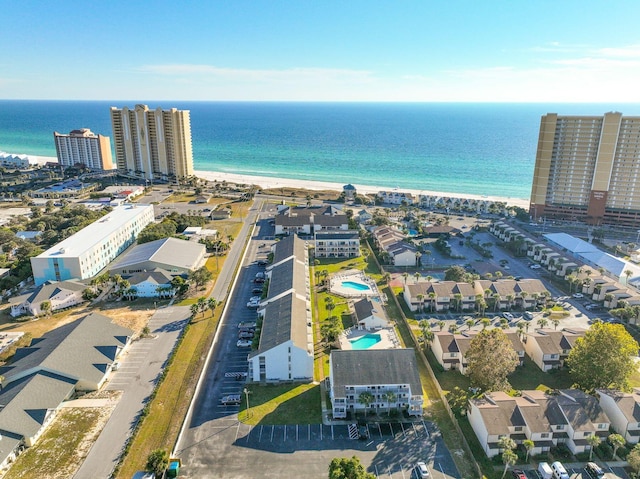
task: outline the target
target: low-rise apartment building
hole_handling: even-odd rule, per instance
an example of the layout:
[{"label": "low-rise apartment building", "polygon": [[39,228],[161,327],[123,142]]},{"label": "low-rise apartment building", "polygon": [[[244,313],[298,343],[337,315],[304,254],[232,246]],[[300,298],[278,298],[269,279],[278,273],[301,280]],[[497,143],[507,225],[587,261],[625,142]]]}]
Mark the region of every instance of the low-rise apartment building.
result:
[{"label": "low-rise apartment building", "polygon": [[487,393],[482,398],[469,400],[468,419],[483,449],[489,458],[501,453],[498,444],[501,437],[510,437],[518,444],[522,444],[524,440],[533,440],[534,448],[530,451],[531,455],[543,454],[559,444],[565,444],[573,454],[588,452],[591,447],[586,439],[593,434],[603,439],[608,436],[610,421],[600,406],[596,398],[576,389],[565,389],[551,393],[535,390],[522,391],[522,395],[514,397],[502,392]]},{"label": "low-rise apartment building", "polygon": [[315,246],[314,255],[318,258],[347,258],[360,256],[360,236],[357,230],[339,231],[318,231],[314,233],[314,240]]},{"label": "low-rise apartment building", "polygon": [[[335,350],[331,352],[330,363],[329,391],[332,405],[332,416],[337,419],[349,417],[359,413],[364,414],[370,411],[389,412],[395,409],[413,416],[422,416],[423,399],[422,388],[418,371],[415,351],[411,349],[396,349],[372,350]],[[368,404],[360,400],[363,393],[367,393],[372,400]]]},{"label": "low-rise apartment building", "polygon": [[610,420],[612,429],[623,437],[628,443],[637,444],[640,439],[640,389],[635,388],[630,392],[625,392],[617,390],[598,390],[599,404]]},{"label": "low-rise apartment building", "polygon": [[525,345],[525,349],[527,354],[540,369],[545,372],[563,367],[565,361],[577,339],[584,336],[586,330],[578,328],[565,328],[559,331],[547,329],[540,329],[527,334],[527,339]]}]

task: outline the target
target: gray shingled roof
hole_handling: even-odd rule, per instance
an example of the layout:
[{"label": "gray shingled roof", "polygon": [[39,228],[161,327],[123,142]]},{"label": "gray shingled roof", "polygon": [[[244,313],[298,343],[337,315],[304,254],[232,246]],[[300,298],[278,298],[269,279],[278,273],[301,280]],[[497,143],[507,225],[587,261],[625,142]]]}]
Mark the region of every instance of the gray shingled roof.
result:
[{"label": "gray shingled roof", "polygon": [[292,257],[289,260],[275,266],[271,271],[271,278],[269,282],[268,298],[273,298],[293,288],[299,294],[304,295],[306,290],[306,266],[301,262]]},{"label": "gray shingled roof", "polygon": [[121,257],[115,260],[109,267],[110,271],[129,267],[136,264],[151,261],[186,269],[192,269],[196,267],[196,263],[203,254],[206,247],[202,244],[175,238],[165,238],[135,246]]},{"label": "gray shingled roof", "polygon": [[627,420],[628,422],[635,423],[640,423],[640,394],[634,390],[633,393],[627,393],[616,390],[599,390],[599,394],[605,394],[613,398],[613,400]]},{"label": "gray shingled roof", "polygon": [[152,270],[154,271],[136,273],[128,278],[128,280],[131,286],[134,286],[141,283],[149,281],[150,282],[154,282],[159,285],[165,285],[170,283],[173,278],[170,273],[165,270],[157,269]]},{"label": "gray shingled roof", "polygon": [[316,240],[336,240],[359,239],[359,232],[355,230],[322,230],[315,233]]},{"label": "gray shingled roof", "polygon": [[21,437],[31,437],[41,428],[48,414],[48,410],[57,408],[61,402],[69,397],[74,391],[75,381],[46,371],[41,371],[12,382],[0,392],[0,403],[4,406],[0,412],[0,431],[2,431],[2,440],[0,444],[4,441],[5,432],[10,432]]},{"label": "gray shingled roof", "polygon": [[384,385],[395,385],[406,384],[410,386],[413,395],[422,395],[422,388],[418,371],[414,348],[405,349],[365,350],[335,350],[331,352],[331,381],[335,397],[345,397],[345,386]]},{"label": "gray shingled roof", "polygon": [[372,316],[372,311],[377,308],[373,304],[368,298],[364,298],[354,303],[354,310],[356,318],[356,322],[360,321]]},{"label": "gray shingled roof", "polygon": [[61,291],[69,291],[76,292],[83,291],[87,288],[87,284],[77,281],[67,280],[58,282],[54,281],[48,281],[37,287],[31,295],[29,295],[26,301],[31,304],[36,304],[38,305],[42,302],[50,299]]},{"label": "gray shingled roof", "polygon": [[305,254],[305,242],[296,235],[290,235],[277,242],[275,246],[274,258],[272,264],[276,264],[283,260],[293,256],[300,260],[304,260]]},{"label": "gray shingled roof", "polygon": [[132,333],[130,329],[119,326],[111,322],[111,319],[98,313],[91,313],[83,318],[53,330],[41,337],[33,340],[30,348],[21,348],[17,350],[13,360],[10,364],[0,367],[0,374],[5,377],[5,384],[10,383],[12,379],[31,371],[46,370],[77,380],[86,380],[90,382],[98,383],[106,373],[108,365],[114,361],[118,348],[123,348]]},{"label": "gray shingled roof", "polygon": [[295,345],[303,350],[307,350],[307,328],[306,301],[299,299],[294,293],[290,293],[268,304],[264,311],[264,317],[260,334],[260,339],[258,351],[251,353],[250,357],[260,354],[288,341],[292,340]]}]

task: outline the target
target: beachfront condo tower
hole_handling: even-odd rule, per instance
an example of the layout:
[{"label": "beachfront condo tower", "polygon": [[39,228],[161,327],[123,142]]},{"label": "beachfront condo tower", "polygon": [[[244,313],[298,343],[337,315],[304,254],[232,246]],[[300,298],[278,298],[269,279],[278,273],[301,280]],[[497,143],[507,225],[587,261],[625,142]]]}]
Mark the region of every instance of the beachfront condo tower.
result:
[{"label": "beachfront condo tower", "polygon": [[54,131],[54,138],[59,165],[66,166],[72,166],[80,164],[95,170],[111,170],[114,168],[111,149],[110,138],[106,136],[94,134],[90,129],[82,128],[83,129],[74,130],[67,134],[62,134]]},{"label": "beachfront condo tower", "polygon": [[535,220],[545,217],[582,221],[594,225],[607,224],[640,227],[640,117],[625,117],[619,112],[611,112],[601,116],[560,116],[552,112],[542,117],[538,142],[530,205],[530,214]]},{"label": "beachfront condo tower", "polygon": [[111,115],[117,167],[122,173],[150,180],[178,180],[193,175],[193,161],[190,119],[190,111],[173,108],[165,111],[161,107],[151,111],[148,106],[139,104],[133,109],[111,107]]}]

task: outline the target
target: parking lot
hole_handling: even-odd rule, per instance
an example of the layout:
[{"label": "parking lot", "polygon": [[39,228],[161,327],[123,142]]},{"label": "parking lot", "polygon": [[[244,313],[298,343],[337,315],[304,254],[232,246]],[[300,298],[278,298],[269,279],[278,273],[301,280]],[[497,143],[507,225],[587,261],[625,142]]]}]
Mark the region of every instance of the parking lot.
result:
[{"label": "parking lot", "polygon": [[[582,465],[576,464],[571,467],[565,464],[565,468],[571,479],[593,479],[584,469]],[[605,475],[601,479],[630,479],[622,467],[613,467],[611,468],[604,466]],[[542,479],[542,475],[536,470],[525,470],[524,472],[528,479]],[[602,467],[602,462],[598,464]],[[509,478],[509,475],[505,476]]]}]

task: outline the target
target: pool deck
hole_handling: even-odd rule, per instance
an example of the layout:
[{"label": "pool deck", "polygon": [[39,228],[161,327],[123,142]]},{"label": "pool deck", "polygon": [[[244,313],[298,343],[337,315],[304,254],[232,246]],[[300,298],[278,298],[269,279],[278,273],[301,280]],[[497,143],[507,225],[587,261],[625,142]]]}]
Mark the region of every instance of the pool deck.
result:
[{"label": "pool deck", "polygon": [[[330,289],[331,293],[348,298],[362,297],[379,296],[380,294],[374,280],[367,276],[361,270],[349,270],[333,275],[330,279]],[[361,284],[368,287],[368,289],[358,290],[343,286],[342,282],[351,282]]]},{"label": "pool deck", "polygon": [[370,334],[379,334],[381,339],[382,340],[366,349],[391,349],[400,348],[401,346],[397,338],[395,333],[391,327],[374,330],[368,330],[364,329],[360,330],[356,328],[351,328],[343,332],[339,339],[341,349],[346,350],[352,350],[351,341],[355,340],[363,336]]}]

